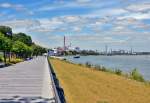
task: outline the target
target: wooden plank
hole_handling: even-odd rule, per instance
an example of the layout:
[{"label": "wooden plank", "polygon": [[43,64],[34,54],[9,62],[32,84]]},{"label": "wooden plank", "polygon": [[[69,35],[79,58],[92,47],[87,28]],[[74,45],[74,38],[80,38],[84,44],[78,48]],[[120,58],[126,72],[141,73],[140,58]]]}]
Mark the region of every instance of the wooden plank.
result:
[{"label": "wooden plank", "polygon": [[15,96],[19,96],[19,98],[27,97],[30,98],[37,97],[46,98],[50,100],[54,101],[54,96],[51,78],[50,77],[48,63],[47,59],[44,57],[38,57],[38,58],[28,61],[27,61],[13,65],[13,66],[2,68],[0,68],[0,100],[6,99],[9,98],[13,98]]}]

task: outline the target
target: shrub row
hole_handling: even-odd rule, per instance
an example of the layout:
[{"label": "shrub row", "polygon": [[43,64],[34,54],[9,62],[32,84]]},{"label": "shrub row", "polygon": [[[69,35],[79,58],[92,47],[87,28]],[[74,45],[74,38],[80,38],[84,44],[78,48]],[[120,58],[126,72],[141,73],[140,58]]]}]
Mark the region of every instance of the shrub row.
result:
[{"label": "shrub row", "polygon": [[[136,68],[134,69],[129,73],[123,73],[123,71],[119,69],[115,69],[115,70],[107,68],[103,66],[97,65],[92,65],[91,63],[87,62],[85,64],[86,67],[91,68],[96,70],[101,71],[107,72],[115,74],[122,76],[124,76],[131,79],[142,82],[145,82],[145,80],[143,76],[142,77],[142,73],[141,75],[138,70]],[[79,65],[81,65],[80,63]]]}]

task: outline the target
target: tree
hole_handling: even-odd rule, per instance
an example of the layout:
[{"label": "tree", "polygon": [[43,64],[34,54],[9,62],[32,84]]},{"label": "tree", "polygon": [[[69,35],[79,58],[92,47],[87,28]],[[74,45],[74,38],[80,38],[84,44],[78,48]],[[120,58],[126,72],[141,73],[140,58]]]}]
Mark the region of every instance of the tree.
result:
[{"label": "tree", "polygon": [[6,26],[0,26],[0,32],[6,36],[11,37],[12,35],[12,29],[10,27]]},{"label": "tree", "polygon": [[35,56],[39,55],[43,55],[42,54],[47,52],[47,49],[33,43],[32,47],[33,49],[33,55],[37,55]]},{"label": "tree", "polygon": [[0,50],[4,50],[5,39],[6,39],[2,33],[0,33]]},{"label": "tree", "polygon": [[26,46],[26,54],[25,52],[26,56],[27,57],[31,57],[33,53],[33,48],[29,46]]},{"label": "tree", "polygon": [[30,56],[31,56],[32,52],[32,48],[28,46],[22,42],[18,41],[17,41],[13,44],[12,51],[18,55],[16,56],[22,58],[26,58]]},{"label": "tree", "polygon": [[[11,28],[7,26],[0,26],[0,32],[4,34],[4,36],[10,38],[12,41],[12,28]],[[8,52],[9,52],[9,63],[11,58],[11,53],[10,48]],[[12,46],[11,44],[10,46]],[[5,51],[4,50],[4,52],[5,52]]]},{"label": "tree", "polygon": [[22,42],[27,45],[30,46],[32,45],[32,41],[31,37],[24,33],[19,33],[17,34],[13,34],[13,41],[18,41]]},{"label": "tree", "polygon": [[6,53],[10,51],[12,47],[11,40],[4,36],[4,34],[0,33],[0,51],[1,49],[4,53],[4,61],[6,64]]},{"label": "tree", "polygon": [[21,33],[13,34],[12,36],[12,29],[10,27],[4,26],[0,26],[0,51],[3,51],[4,53],[4,58],[6,62],[6,53],[7,55],[9,51],[9,57],[12,57],[10,56],[11,52],[11,51],[16,54],[17,57],[24,58],[31,57],[33,55],[41,55],[46,52],[47,52],[47,49],[35,44],[32,42],[32,38],[26,34],[25,33]]}]

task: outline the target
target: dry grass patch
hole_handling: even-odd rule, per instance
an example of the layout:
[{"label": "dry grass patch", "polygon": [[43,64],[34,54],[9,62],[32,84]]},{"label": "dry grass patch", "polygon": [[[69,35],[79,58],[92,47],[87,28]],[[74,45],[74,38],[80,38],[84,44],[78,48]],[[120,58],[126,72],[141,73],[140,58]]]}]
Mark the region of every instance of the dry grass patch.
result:
[{"label": "dry grass patch", "polygon": [[59,80],[64,90],[66,98],[68,103],[150,103],[150,86],[136,81],[127,79],[123,77],[115,75],[110,73],[99,71],[87,69],[86,67],[81,66],[64,62],[56,59],[51,59],[52,66],[53,66]]}]

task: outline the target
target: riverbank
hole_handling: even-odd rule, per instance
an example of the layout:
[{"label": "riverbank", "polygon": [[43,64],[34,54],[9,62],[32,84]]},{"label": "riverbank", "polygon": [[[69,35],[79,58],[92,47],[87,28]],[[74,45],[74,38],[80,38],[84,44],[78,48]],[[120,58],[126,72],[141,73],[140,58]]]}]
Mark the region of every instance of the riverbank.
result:
[{"label": "riverbank", "polygon": [[135,67],[144,78],[146,80],[150,80],[150,68],[149,70],[150,64],[150,56],[142,55],[144,56],[121,56],[117,55],[119,56],[80,56],[80,58],[76,59],[73,58],[73,56],[65,56],[64,58],[68,61],[72,62],[76,64],[81,64],[85,65],[88,62],[90,64],[107,68],[108,69],[113,70],[113,71],[117,69],[121,70],[124,73],[129,73],[135,69]]},{"label": "riverbank", "polygon": [[59,80],[64,90],[68,103],[115,103],[148,103],[150,100],[150,86],[143,83],[128,79],[127,78],[106,72],[99,71],[88,69],[87,67],[81,66],[74,64],[69,63],[56,59],[51,59],[52,66],[53,66]]}]

